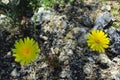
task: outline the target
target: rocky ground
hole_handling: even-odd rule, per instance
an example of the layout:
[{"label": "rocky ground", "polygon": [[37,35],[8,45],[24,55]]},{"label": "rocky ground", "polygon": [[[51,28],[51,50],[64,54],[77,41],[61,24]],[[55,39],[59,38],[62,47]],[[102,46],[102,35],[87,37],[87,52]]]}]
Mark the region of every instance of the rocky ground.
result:
[{"label": "rocky ground", "polygon": [[[87,0],[84,2],[79,1],[81,0],[75,0],[74,2],[63,7],[59,7],[55,6],[53,10],[46,10],[42,7],[39,8],[38,12],[33,15],[37,15],[37,19],[34,20],[34,17],[30,18],[32,19],[27,19],[25,22],[23,21],[21,26],[13,28],[10,27],[11,25],[9,21],[5,16],[1,15],[0,20],[1,18],[0,27],[0,80],[120,80],[120,55],[119,57],[120,49],[120,38],[119,19],[119,2],[117,1],[106,1],[98,0],[100,1]],[[37,60],[29,65],[25,66],[20,66],[20,64],[15,62],[13,57],[12,54],[13,54],[11,50],[14,46],[13,45],[15,41],[25,37],[28,36],[34,38],[39,44],[41,51],[39,54],[40,55]],[[101,54],[97,52],[92,51],[87,45],[86,40],[87,40],[86,36],[91,30],[92,29],[101,29],[105,31],[108,35],[110,39],[110,48],[106,50],[105,54]],[[118,11],[113,11],[114,7]]]}]

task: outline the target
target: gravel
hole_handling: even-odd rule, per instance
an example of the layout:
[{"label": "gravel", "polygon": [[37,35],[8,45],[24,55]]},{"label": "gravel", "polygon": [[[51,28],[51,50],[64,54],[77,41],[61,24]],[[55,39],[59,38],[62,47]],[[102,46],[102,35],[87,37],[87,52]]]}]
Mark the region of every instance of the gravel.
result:
[{"label": "gravel", "polygon": [[[1,20],[0,25],[0,43],[0,56],[0,80],[120,80],[120,67],[119,69],[120,62],[120,58],[119,54],[120,50],[120,30],[112,26],[112,22],[113,16],[109,11],[111,9],[110,5],[103,5],[103,7],[100,5],[98,1],[94,1],[90,0],[86,3],[83,3],[77,0],[76,0],[71,4],[67,5],[58,9],[57,12],[53,10],[47,10],[42,7],[39,8],[38,12],[35,12],[33,17],[25,25],[21,26],[22,28],[23,29],[16,28],[14,29],[9,27],[5,27],[4,22],[4,18],[5,18],[6,21],[6,17],[2,17],[0,17]],[[11,50],[13,47],[14,41],[24,37],[29,36],[34,38],[38,43],[41,50],[40,55],[35,62],[32,63],[26,66],[22,66],[18,63],[15,62]],[[87,34],[93,29],[100,29],[104,31],[108,36],[110,38],[110,42],[109,46],[110,46],[105,52],[104,54],[100,54],[97,52],[93,51],[88,47],[86,42],[87,38]],[[99,11],[101,11],[101,7],[106,11],[101,12],[100,15],[96,16]],[[6,25],[10,22],[9,21],[5,23]],[[37,19],[33,18],[37,15]],[[34,31],[34,26],[35,24],[36,28]]]}]

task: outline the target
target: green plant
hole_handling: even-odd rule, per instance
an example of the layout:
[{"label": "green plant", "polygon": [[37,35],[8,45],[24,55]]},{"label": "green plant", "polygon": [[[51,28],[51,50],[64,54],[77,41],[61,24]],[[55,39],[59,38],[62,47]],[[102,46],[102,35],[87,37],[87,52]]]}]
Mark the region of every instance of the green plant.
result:
[{"label": "green plant", "polygon": [[52,7],[56,4],[60,5],[58,6],[63,6],[67,4],[67,3],[71,3],[73,0],[41,0],[40,2],[41,6],[53,8]]},{"label": "green plant", "polygon": [[111,10],[112,15],[113,14],[115,21],[112,25],[113,27],[120,28],[120,17],[118,16],[120,16],[119,12],[119,8],[117,7],[112,7]]},{"label": "green plant", "polygon": [[114,16],[118,15],[118,9],[117,8],[113,8],[112,6],[111,11],[111,12],[113,15]]},{"label": "green plant", "polygon": [[40,8],[40,1],[38,0],[9,0],[9,2],[10,3],[6,4],[0,1],[0,10],[1,14],[3,14],[10,18],[12,21],[12,22],[17,23],[18,22],[19,24],[22,19],[24,15],[25,18],[26,17],[30,17],[28,18],[32,17],[33,13],[34,10],[35,12],[38,8],[39,6]]}]

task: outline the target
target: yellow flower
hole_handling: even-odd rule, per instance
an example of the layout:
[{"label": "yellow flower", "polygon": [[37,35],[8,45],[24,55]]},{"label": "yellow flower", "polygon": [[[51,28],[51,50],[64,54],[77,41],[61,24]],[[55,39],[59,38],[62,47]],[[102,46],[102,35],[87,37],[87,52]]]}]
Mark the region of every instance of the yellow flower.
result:
[{"label": "yellow flower", "polygon": [[105,52],[105,48],[108,48],[109,47],[109,43],[110,41],[108,37],[107,39],[107,34],[106,34],[101,30],[92,30],[90,34],[88,34],[88,38],[87,42],[89,47],[94,51],[97,51],[103,53]]},{"label": "yellow flower", "polygon": [[41,51],[40,50],[38,46],[37,42],[35,42],[32,38],[31,40],[28,36],[27,38],[24,38],[24,40],[20,39],[20,40],[15,42],[14,47],[15,45],[15,49],[12,49],[13,53],[14,58],[15,56],[15,61],[20,63],[21,65],[28,64],[31,62],[35,60],[38,55],[37,53]]}]

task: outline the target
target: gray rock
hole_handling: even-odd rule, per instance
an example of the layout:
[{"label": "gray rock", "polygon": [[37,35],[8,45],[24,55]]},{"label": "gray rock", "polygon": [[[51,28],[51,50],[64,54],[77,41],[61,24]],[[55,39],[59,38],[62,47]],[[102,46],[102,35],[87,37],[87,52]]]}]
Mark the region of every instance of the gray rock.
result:
[{"label": "gray rock", "polygon": [[80,31],[81,33],[81,30],[84,32],[83,28],[77,27],[76,27],[72,29],[73,34],[76,34],[74,35],[79,34]]},{"label": "gray rock", "polygon": [[73,32],[69,32],[67,33],[65,38],[67,39],[71,39],[74,38],[74,37],[72,33]]},{"label": "gray rock", "polygon": [[93,71],[92,65],[88,63],[86,63],[86,64],[83,68],[84,73],[88,75],[91,75]]},{"label": "gray rock", "polygon": [[60,76],[63,78],[64,78],[69,74],[65,71],[62,71]]},{"label": "gray rock", "polygon": [[102,29],[102,30],[111,22],[113,17],[111,13],[107,11],[102,14],[95,20],[93,29]]},{"label": "gray rock", "polygon": [[61,61],[65,61],[69,59],[69,57],[67,56],[61,56],[60,54],[59,59]]},{"label": "gray rock", "polygon": [[111,10],[111,6],[110,5],[106,5],[106,4],[102,6],[101,10],[110,11]]},{"label": "gray rock", "polygon": [[48,40],[48,37],[41,35],[39,37],[44,40]]},{"label": "gray rock", "polygon": [[42,21],[47,20],[49,20],[51,17],[52,12],[50,10],[46,10],[42,7],[40,8],[39,8],[38,12],[33,15],[37,15],[37,17],[36,21],[34,17],[32,17],[32,20],[38,22],[42,20]]},{"label": "gray rock", "polygon": [[2,0],[2,4],[3,3],[7,5],[9,2],[9,0]]},{"label": "gray rock", "polygon": [[90,16],[83,16],[81,19],[81,24],[87,27],[92,27],[92,22],[90,18],[88,17]]},{"label": "gray rock", "polygon": [[1,14],[0,17],[0,24],[2,24],[3,23],[5,18],[6,18],[6,16]]},{"label": "gray rock", "polygon": [[106,32],[108,33],[111,43],[110,44],[110,51],[116,54],[120,54],[120,30],[113,27],[109,28]]},{"label": "gray rock", "polygon": [[117,42],[113,43],[110,47],[112,52],[118,54],[120,54],[120,43]]},{"label": "gray rock", "polygon": [[95,63],[94,59],[92,57],[88,57],[88,60],[91,62]]},{"label": "gray rock", "polygon": [[7,56],[11,56],[11,53],[10,50],[7,54]]},{"label": "gray rock", "polygon": [[10,51],[6,53],[8,54],[3,57],[5,58],[11,58],[11,54],[12,55]]},{"label": "gray rock", "polygon": [[67,21],[63,21],[61,25],[62,28],[65,29],[67,28]]},{"label": "gray rock", "polygon": [[14,71],[11,72],[11,76],[16,77],[20,76],[21,75],[17,72],[16,68],[12,70]]},{"label": "gray rock", "polygon": [[71,76],[69,75],[71,75],[70,70],[70,66],[66,66],[66,67],[62,69],[60,76],[62,78],[69,78],[66,80],[71,80]]},{"label": "gray rock", "polygon": [[105,65],[109,66],[113,63],[112,62],[108,57],[106,54],[100,54],[98,58],[98,61],[99,59],[101,64],[107,64]]},{"label": "gray rock", "polygon": [[118,56],[113,58],[112,61],[119,64],[118,65],[120,64],[120,55],[118,55]]},{"label": "gray rock", "polygon": [[65,60],[67,61],[64,61],[64,65],[68,65],[69,64],[69,60]]},{"label": "gray rock", "polygon": [[117,71],[113,71],[112,74],[112,78],[115,80],[120,80],[120,73]]},{"label": "gray rock", "polygon": [[70,50],[68,50],[67,55],[71,56],[72,54],[73,56],[73,52],[70,48]]},{"label": "gray rock", "polygon": [[[76,30],[76,33],[74,33],[74,35],[78,42],[78,45],[80,45],[82,47],[86,46],[86,40],[87,40],[87,37],[86,36],[88,36],[86,35],[87,34],[88,28],[79,28],[79,29],[76,28],[76,29],[74,29],[74,32],[75,32],[75,30]],[[76,29],[77,29],[77,30]]]}]

